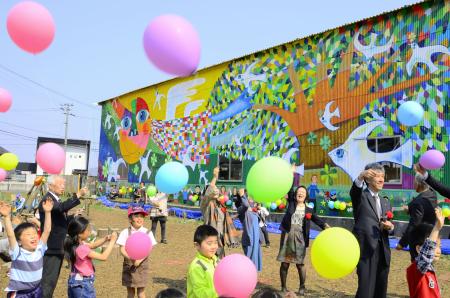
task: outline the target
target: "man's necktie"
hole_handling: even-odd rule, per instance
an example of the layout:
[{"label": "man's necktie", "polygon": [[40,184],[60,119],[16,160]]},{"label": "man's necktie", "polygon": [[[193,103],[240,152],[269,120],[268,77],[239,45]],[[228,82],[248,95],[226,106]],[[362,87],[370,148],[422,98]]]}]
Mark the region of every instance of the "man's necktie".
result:
[{"label": "man's necktie", "polygon": [[379,219],[381,219],[382,213],[381,205],[379,196],[377,194],[372,197],[375,199],[376,203],[376,210],[378,218]]}]

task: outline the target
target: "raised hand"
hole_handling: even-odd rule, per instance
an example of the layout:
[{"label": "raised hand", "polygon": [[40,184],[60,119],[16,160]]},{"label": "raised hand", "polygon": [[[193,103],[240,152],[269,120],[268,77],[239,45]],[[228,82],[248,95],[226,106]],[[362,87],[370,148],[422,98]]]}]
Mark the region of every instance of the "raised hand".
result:
[{"label": "raised hand", "polygon": [[53,204],[54,206],[53,200],[49,199],[48,199],[44,201],[42,205],[43,208],[45,213],[51,212],[52,208],[53,210]]},{"label": "raised hand", "polygon": [[219,174],[219,167],[215,167],[213,171],[213,176],[216,178],[218,178]]},{"label": "raised hand", "polygon": [[5,217],[10,217],[11,213],[11,205],[8,204],[3,202],[0,202],[0,215],[4,216]]},{"label": "raised hand", "polygon": [[441,230],[444,225],[444,221],[445,219],[442,213],[442,209],[440,208],[436,208],[435,210],[436,216],[436,220],[435,227],[440,230]]},{"label": "raised hand", "polygon": [[115,243],[118,237],[117,232],[113,232],[110,236],[110,239],[109,240],[114,243]]},{"label": "raised hand", "polygon": [[418,163],[414,164],[414,170],[415,172],[420,174],[423,175],[424,175],[426,171],[425,168],[424,168],[419,164],[421,163]]}]

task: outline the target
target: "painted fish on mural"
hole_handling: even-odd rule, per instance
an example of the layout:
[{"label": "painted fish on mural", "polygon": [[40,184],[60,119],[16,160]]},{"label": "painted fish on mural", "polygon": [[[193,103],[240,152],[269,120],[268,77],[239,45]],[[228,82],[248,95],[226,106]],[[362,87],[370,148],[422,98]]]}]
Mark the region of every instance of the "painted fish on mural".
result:
[{"label": "painted fish on mural", "polygon": [[447,55],[450,55],[448,48],[442,45],[436,45],[423,47],[419,47],[419,46],[416,42],[412,42],[411,45],[412,50],[412,54],[409,60],[406,65],[407,72],[411,77],[412,68],[418,63],[422,63],[427,65],[431,73],[435,72],[439,69],[434,63],[431,58],[432,55],[436,53],[443,53]]},{"label": "painted fish on mural", "polygon": [[252,98],[245,89],[236,99],[223,110],[216,114],[211,116],[210,119],[214,122],[215,122],[227,119],[232,117],[242,112],[251,108],[252,108],[253,104],[251,101]]},{"label": "painted fish on mural", "polygon": [[368,147],[367,142],[367,138],[372,131],[377,127],[384,124],[385,122],[381,120],[375,120],[362,125],[353,130],[344,144],[327,153],[334,163],[350,176],[354,181],[364,168],[367,163],[387,161],[402,165],[406,167],[411,168],[413,164],[413,144],[411,139],[409,139],[397,149],[390,152],[382,153],[376,153],[371,151]]},{"label": "painted fish on mural", "polygon": [[328,130],[335,131],[339,129],[340,128],[331,124],[331,120],[333,117],[340,118],[340,111],[338,106],[332,113],[330,110],[331,106],[334,102],[335,101],[331,101],[327,103],[325,107],[325,111],[319,111],[319,119],[320,121]]},{"label": "painted fish on mural", "polygon": [[392,46],[394,40],[394,36],[392,35],[390,39],[385,45],[378,46],[374,45],[376,44],[377,34],[373,32],[370,35],[370,42],[368,45],[364,45],[359,41],[360,33],[356,32],[355,36],[353,41],[355,49],[362,53],[363,53],[367,60],[371,59],[374,55],[380,54],[389,50]]}]

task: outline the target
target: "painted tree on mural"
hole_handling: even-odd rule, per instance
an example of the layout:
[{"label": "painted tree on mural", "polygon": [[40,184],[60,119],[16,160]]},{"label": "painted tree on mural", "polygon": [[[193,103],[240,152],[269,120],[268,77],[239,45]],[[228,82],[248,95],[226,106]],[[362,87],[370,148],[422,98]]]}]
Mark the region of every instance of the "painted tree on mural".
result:
[{"label": "painted tree on mural", "polygon": [[[332,118],[333,125],[338,125],[361,115],[360,124],[381,117],[386,118],[388,134],[399,134],[416,139],[416,156],[431,147],[447,152],[448,140],[444,137],[448,124],[444,123],[448,109],[444,99],[448,96],[448,72],[448,53],[433,53],[432,66],[420,63],[407,64],[414,59],[414,48],[444,43],[441,48],[448,47],[448,4],[435,5],[428,3],[413,9],[367,21],[358,27],[334,30],[259,53],[250,57],[247,61],[237,61],[230,64],[228,69],[217,83],[210,99],[210,107],[214,115],[232,104],[248,88],[252,89],[251,110],[243,111],[229,119],[213,123],[213,134],[219,134],[239,125],[243,119],[254,118],[256,124],[252,128],[252,133],[244,137],[243,147],[237,156],[251,158],[262,153],[259,151],[252,151],[252,147],[263,146],[262,154],[267,155],[278,149],[283,154],[289,147],[299,143],[291,138],[308,134],[308,142],[313,145],[312,132],[326,132],[320,139],[324,140],[333,134],[327,130],[318,118],[331,100],[334,107],[341,107],[340,117]],[[424,125],[408,129],[398,124],[395,111],[404,99],[418,99],[426,108]],[[248,72],[249,67],[255,75],[265,75],[265,80],[255,80],[246,85],[239,82],[239,75]],[[276,133],[282,130],[283,136],[290,136],[290,146],[282,140],[273,137],[274,133],[267,130],[268,118]],[[233,153],[236,149],[228,145],[222,145],[216,149],[222,154]],[[373,41],[380,45],[367,54],[361,47],[369,48]],[[372,134],[380,134],[383,128],[378,128]],[[261,139],[261,131],[270,132]],[[385,102],[383,107],[379,102]]]}]

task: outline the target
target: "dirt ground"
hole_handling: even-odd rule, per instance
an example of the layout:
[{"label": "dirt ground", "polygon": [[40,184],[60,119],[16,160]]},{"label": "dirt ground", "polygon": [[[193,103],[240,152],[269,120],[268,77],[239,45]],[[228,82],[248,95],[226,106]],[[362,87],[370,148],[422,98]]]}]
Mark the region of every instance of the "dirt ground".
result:
[{"label": "dirt ground", "polygon": [[[153,250],[150,257],[151,271],[150,280],[146,289],[147,297],[154,297],[158,291],[169,287],[173,287],[186,291],[186,273],[188,265],[195,255],[195,250],[192,243],[193,233],[199,222],[171,217],[168,222],[167,230],[169,244],[158,244]],[[308,250],[306,259],[307,273],[306,283],[307,291],[306,297],[352,297],[356,291],[357,283],[357,277],[355,272],[345,278],[337,280],[327,280],[320,277],[313,269],[310,260]],[[96,262],[96,278],[95,285],[98,297],[126,297],[126,290],[121,284],[122,258],[117,248],[106,262]],[[279,276],[279,262],[275,261],[279,246],[279,235],[270,234],[272,246],[268,248],[263,248],[263,271],[259,274],[257,288],[269,286],[279,289],[280,285]],[[409,254],[405,252],[399,252],[393,249],[388,291],[388,297],[408,297],[408,290],[405,275],[405,269],[409,262]],[[92,206],[90,210],[90,219],[96,228],[105,228],[109,227],[122,229],[127,227],[126,211],[98,206]],[[449,256],[445,256],[435,265],[442,292],[442,297],[450,297],[450,260]],[[67,297],[67,278],[69,271],[63,267],[54,297]],[[296,267],[291,267],[288,276],[288,288],[297,292],[299,283]],[[5,289],[7,282],[5,274],[5,267],[1,266],[0,278],[0,288]],[[242,253],[241,248],[227,250],[227,254],[234,253]],[[158,230],[156,237],[160,242],[160,235]],[[148,219],[145,226],[149,227]]]}]

